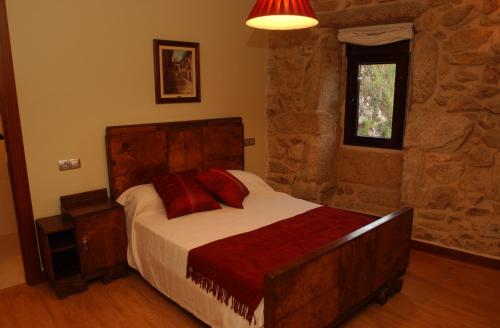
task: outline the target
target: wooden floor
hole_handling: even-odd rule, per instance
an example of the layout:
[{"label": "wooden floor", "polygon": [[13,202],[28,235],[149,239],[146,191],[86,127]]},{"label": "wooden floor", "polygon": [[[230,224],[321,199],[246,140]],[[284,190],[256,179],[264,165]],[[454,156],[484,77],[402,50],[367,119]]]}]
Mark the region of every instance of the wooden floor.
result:
[{"label": "wooden floor", "polygon": [[9,287],[18,285],[25,282],[23,265],[18,236],[17,234],[0,235],[0,290]]},{"label": "wooden floor", "polygon": [[[402,292],[394,297],[383,307],[372,303],[344,324],[343,328],[399,327],[500,327],[500,272],[415,251],[412,253],[409,271],[404,279],[405,285]],[[115,281],[108,285],[104,285],[99,282],[91,284],[87,292],[72,296],[62,301],[58,300],[46,284],[33,287],[22,285],[5,289],[0,291],[0,327],[173,327],[204,327],[202,323],[150,287],[144,280],[134,273],[125,279]]]}]

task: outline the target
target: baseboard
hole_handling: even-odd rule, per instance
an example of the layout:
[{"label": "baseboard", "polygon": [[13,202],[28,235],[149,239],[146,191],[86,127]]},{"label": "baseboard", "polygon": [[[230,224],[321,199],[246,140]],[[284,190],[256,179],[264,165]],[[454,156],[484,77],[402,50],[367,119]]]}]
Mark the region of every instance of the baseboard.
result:
[{"label": "baseboard", "polygon": [[448,258],[478,265],[485,267],[491,268],[496,270],[500,270],[500,259],[467,252],[461,250],[449,248],[439,245],[419,240],[412,239],[411,245],[413,249],[430,253],[444,257]]}]

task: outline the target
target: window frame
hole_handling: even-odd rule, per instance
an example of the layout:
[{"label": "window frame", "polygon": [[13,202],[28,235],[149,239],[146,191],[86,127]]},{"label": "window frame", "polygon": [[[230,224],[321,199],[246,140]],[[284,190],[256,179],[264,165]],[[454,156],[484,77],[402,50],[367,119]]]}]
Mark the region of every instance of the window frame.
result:
[{"label": "window frame", "polygon": [[[363,46],[346,43],[347,72],[346,85],[345,117],[344,128],[344,145],[350,145],[394,149],[402,149],[405,122],[408,82],[408,76],[410,57],[410,40],[405,40],[389,44],[377,46]],[[394,94],[393,115],[391,138],[365,137],[357,135],[358,121],[359,84],[358,80],[359,66],[364,64],[396,64],[395,90]]]}]

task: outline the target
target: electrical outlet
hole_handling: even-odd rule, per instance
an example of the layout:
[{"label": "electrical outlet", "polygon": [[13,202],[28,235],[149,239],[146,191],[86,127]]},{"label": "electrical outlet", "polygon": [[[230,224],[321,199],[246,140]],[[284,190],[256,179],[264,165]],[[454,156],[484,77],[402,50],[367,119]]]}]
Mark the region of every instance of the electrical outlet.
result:
[{"label": "electrical outlet", "polygon": [[254,137],[250,137],[252,138],[245,138],[244,141],[244,146],[254,146],[256,142]]},{"label": "electrical outlet", "polygon": [[69,160],[59,160],[58,163],[60,172],[61,171],[67,170],[71,169],[71,165]]},{"label": "electrical outlet", "polygon": [[69,160],[71,169],[76,169],[81,168],[81,163],[80,159],[71,159]]},{"label": "electrical outlet", "polygon": [[65,160],[59,160],[58,163],[60,172],[61,171],[69,170],[73,169],[77,169],[81,167],[81,163],[80,159],[67,159]]}]

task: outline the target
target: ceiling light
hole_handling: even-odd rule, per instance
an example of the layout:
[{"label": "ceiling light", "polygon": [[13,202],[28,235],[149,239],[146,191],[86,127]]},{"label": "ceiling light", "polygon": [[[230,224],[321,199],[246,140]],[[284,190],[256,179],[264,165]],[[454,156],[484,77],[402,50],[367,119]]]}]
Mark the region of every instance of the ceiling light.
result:
[{"label": "ceiling light", "polygon": [[251,27],[262,29],[275,30],[286,30],[301,29],[311,27],[317,25],[318,21],[308,0],[257,0],[250,14],[247,19],[246,24]]}]

